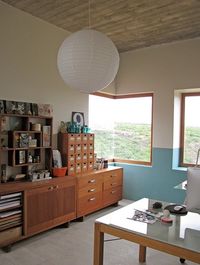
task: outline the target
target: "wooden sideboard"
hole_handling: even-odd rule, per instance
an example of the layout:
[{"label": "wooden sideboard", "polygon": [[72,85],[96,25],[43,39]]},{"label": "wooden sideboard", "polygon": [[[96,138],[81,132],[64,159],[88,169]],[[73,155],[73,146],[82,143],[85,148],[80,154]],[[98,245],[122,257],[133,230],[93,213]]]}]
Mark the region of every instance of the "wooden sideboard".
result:
[{"label": "wooden sideboard", "polygon": [[89,172],[74,176],[68,176],[33,182],[23,181],[25,182],[9,182],[0,185],[0,200],[3,201],[9,196],[16,195],[16,200],[20,203],[12,208],[1,207],[0,212],[0,216],[7,212],[17,211],[17,213],[10,217],[0,218],[0,247],[1,247],[8,251],[13,243],[54,227],[63,224],[68,224],[68,222],[84,216],[105,207],[116,203],[122,199],[123,175],[123,169],[119,167],[108,167],[110,168]]},{"label": "wooden sideboard", "polygon": [[[6,196],[11,196],[17,194],[21,194],[21,196],[16,199],[21,203],[18,206],[10,207],[0,210],[0,216],[7,212],[17,212],[12,216],[0,219],[0,247],[7,247],[8,251],[10,245],[15,242],[26,238],[40,232],[44,231],[61,224],[67,223],[71,220],[76,219],[76,178],[68,176],[64,177],[54,178],[50,180],[46,180],[34,182],[23,182],[7,183],[0,185],[0,200],[6,200]],[[10,226],[4,229],[6,223],[10,223]],[[17,223],[12,218],[18,219],[21,218]]]},{"label": "wooden sideboard", "polygon": [[123,177],[123,169],[118,167],[109,167],[109,169],[104,169],[96,171],[88,172],[84,174],[77,176],[77,217],[81,217],[95,211],[105,207],[116,203],[122,199]]}]

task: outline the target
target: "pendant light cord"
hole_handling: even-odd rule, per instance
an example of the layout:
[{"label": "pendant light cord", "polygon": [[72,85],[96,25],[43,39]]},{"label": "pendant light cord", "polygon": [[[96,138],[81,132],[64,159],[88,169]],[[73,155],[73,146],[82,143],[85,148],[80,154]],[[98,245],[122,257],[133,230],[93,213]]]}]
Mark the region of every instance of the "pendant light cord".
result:
[{"label": "pendant light cord", "polygon": [[89,0],[88,5],[89,9],[88,7],[89,11],[88,13],[89,15],[89,29],[91,29],[91,10],[90,9],[91,5],[90,0]]}]

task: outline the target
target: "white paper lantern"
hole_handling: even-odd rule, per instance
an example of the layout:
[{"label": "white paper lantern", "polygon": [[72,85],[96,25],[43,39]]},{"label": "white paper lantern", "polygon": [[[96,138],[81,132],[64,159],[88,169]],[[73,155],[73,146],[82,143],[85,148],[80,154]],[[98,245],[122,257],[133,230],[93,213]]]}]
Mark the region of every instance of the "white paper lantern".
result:
[{"label": "white paper lantern", "polygon": [[91,93],[102,89],[108,86],[114,79],[117,73],[119,66],[119,54],[115,46],[111,40],[106,36],[100,32],[93,30],[89,29],[85,29],[72,34],[64,40],[58,52],[57,63],[59,72],[65,83],[71,87],[85,93]]}]

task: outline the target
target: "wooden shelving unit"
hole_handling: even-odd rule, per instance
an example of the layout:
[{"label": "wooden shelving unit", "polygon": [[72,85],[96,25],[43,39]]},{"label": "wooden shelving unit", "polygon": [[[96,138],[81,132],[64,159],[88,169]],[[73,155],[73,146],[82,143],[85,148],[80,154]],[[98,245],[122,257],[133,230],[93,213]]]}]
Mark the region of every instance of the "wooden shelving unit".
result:
[{"label": "wooden shelving unit", "polygon": [[[0,138],[1,142],[0,151],[0,164],[1,168],[0,183],[8,181],[10,177],[14,175],[23,174],[27,175],[28,172],[33,166],[39,169],[46,169],[51,171],[52,167],[52,117],[40,116],[25,115],[11,114],[0,114]],[[32,124],[41,124],[41,130],[38,131],[32,130]],[[45,141],[45,136],[43,128],[49,128],[49,134],[47,137],[47,141]]]}]

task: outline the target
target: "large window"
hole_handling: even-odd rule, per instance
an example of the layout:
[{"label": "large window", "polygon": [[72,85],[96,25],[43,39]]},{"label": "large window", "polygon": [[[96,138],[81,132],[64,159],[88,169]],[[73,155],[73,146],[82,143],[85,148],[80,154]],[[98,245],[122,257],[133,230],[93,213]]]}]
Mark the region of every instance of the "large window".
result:
[{"label": "large window", "polygon": [[93,95],[89,95],[89,125],[95,134],[95,151],[98,157],[102,157],[110,159],[114,159],[114,161],[128,162],[146,164],[151,164],[152,128],[152,101],[153,95],[149,92],[148,94],[117,96],[111,96],[109,97]]},{"label": "large window", "polygon": [[181,161],[181,165],[184,166],[194,165],[196,162],[197,154],[198,150],[200,147],[200,120],[199,116],[200,112],[200,93],[184,93],[183,95],[182,93],[181,116],[181,150],[181,157],[180,155]]}]

